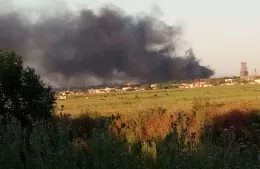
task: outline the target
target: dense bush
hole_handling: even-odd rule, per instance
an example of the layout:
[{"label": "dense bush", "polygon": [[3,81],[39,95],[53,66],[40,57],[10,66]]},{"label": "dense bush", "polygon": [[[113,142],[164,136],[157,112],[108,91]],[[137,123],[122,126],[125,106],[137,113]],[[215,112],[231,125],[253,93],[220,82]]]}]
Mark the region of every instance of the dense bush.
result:
[{"label": "dense bush", "polygon": [[55,100],[54,93],[52,92],[50,87],[44,85],[39,76],[36,74],[34,69],[29,67],[24,68],[23,61],[21,57],[12,51],[6,51],[0,47],[0,113],[6,120],[9,115],[18,118],[23,126],[30,124],[31,119],[44,118],[51,117],[54,109]]},{"label": "dense bush", "polygon": [[[63,118],[59,119],[58,123],[52,123],[44,124],[40,122],[35,123],[32,133],[29,137],[26,133],[26,129],[22,128],[15,119],[11,120],[6,129],[0,128],[0,158],[0,168],[24,168],[28,169],[41,168],[47,169],[51,168],[62,169],[80,168],[99,169],[141,169],[145,168],[154,169],[170,169],[174,168],[187,169],[234,169],[241,168],[246,169],[259,168],[259,146],[260,140],[259,125],[254,124],[248,129],[243,132],[249,136],[255,136],[254,143],[242,136],[239,140],[235,140],[235,136],[234,128],[223,129],[221,135],[218,139],[219,144],[216,145],[210,132],[207,133],[205,141],[203,143],[195,141],[196,133],[190,132],[189,119],[187,116],[182,116],[172,123],[172,128],[163,140],[142,140],[137,143],[129,143],[129,140],[122,140],[112,134],[106,129],[101,127],[92,130],[91,138],[83,135],[79,139],[76,132],[78,130],[68,123],[66,126],[62,125]],[[30,148],[26,147],[28,139]],[[0,119],[0,124],[2,124],[2,119]],[[88,121],[91,119],[85,117]]]}]

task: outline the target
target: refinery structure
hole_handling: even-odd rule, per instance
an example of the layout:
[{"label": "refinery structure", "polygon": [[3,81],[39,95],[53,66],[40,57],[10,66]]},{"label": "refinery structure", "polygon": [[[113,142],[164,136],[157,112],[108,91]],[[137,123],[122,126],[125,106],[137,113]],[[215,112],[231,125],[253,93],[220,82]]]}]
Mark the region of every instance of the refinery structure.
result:
[{"label": "refinery structure", "polygon": [[257,71],[255,68],[254,70],[251,75],[250,73],[249,75],[248,67],[246,62],[241,62],[240,77],[241,79],[250,80],[256,79],[258,76]]}]

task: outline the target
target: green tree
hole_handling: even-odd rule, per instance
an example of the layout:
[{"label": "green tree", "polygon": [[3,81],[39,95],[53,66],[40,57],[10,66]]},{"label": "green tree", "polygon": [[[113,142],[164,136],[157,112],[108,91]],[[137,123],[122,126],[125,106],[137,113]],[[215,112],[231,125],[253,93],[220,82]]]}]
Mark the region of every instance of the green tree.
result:
[{"label": "green tree", "polygon": [[22,57],[18,55],[12,51],[7,51],[0,47],[0,115],[2,115],[5,121],[10,118],[10,116],[17,118],[21,123],[22,126],[26,126],[31,125],[32,120],[33,120],[51,117],[54,111],[55,101],[55,96],[53,91],[52,93],[51,87],[46,85],[40,80],[40,76],[36,74],[34,69],[29,67],[24,68],[23,63]]}]

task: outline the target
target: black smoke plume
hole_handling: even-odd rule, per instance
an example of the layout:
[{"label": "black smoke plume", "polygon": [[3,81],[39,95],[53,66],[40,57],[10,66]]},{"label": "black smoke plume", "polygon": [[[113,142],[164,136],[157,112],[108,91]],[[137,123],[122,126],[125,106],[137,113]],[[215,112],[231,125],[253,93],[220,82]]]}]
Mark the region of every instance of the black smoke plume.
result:
[{"label": "black smoke plume", "polygon": [[0,44],[4,47],[15,51],[24,57],[24,61],[30,66],[35,67],[38,72],[49,82],[57,86],[67,86],[70,79],[72,79],[72,85],[85,85],[96,79],[102,80],[104,82],[115,80],[136,80],[142,82],[160,82],[174,80],[201,78],[207,78],[215,73],[208,67],[200,65],[199,61],[195,57],[192,51],[188,52],[187,56],[177,56],[176,51],[176,46],[180,32],[176,27],[170,26],[155,17],[144,15],[130,16],[126,15],[118,8],[105,6],[97,13],[87,9],[76,12],[68,11],[62,13],[55,16],[51,16],[45,15],[33,20],[27,16],[18,12],[8,12],[0,13]]}]

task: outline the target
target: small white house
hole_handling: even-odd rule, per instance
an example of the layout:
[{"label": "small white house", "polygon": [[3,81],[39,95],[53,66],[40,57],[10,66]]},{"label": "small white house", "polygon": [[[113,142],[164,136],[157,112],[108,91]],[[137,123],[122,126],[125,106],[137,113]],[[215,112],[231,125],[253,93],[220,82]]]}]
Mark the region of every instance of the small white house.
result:
[{"label": "small white house", "polygon": [[65,95],[60,95],[59,98],[59,100],[66,100],[67,98],[67,96]]},{"label": "small white house", "polygon": [[157,87],[157,85],[156,84],[152,84],[149,86],[153,89],[156,89]]},{"label": "small white house", "polygon": [[225,83],[233,83],[233,79],[225,79]]},{"label": "small white house", "polygon": [[260,84],[260,79],[255,79],[254,81],[255,83]]},{"label": "small white house", "polygon": [[122,91],[126,91],[132,89],[131,87],[124,87],[123,86]]}]

